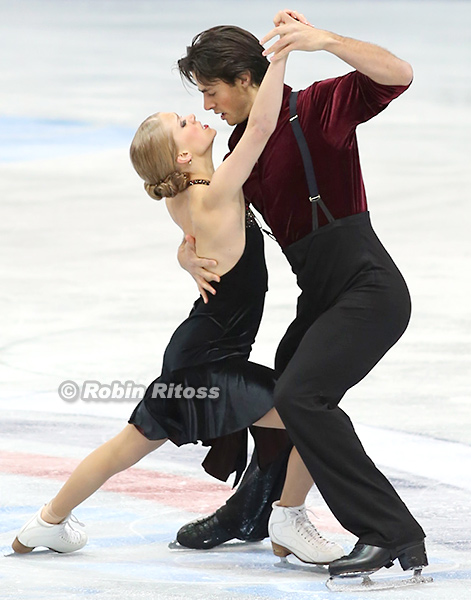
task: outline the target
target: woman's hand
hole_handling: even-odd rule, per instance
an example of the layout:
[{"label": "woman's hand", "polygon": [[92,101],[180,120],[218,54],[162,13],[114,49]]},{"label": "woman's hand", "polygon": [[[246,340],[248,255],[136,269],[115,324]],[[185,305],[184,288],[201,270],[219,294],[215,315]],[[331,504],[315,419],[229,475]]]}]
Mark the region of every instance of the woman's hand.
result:
[{"label": "woman's hand", "polygon": [[262,53],[265,56],[272,54],[271,61],[278,60],[295,50],[306,51],[315,51],[324,49],[325,44],[332,34],[326,31],[318,29],[308,22],[304,15],[293,10],[284,10],[277,13],[274,18],[275,28],[265,35],[260,42],[263,45],[272,39],[276,36],[280,36],[280,39]]},{"label": "woman's hand", "polygon": [[187,234],[184,239],[178,250],[177,258],[180,265],[184,270],[188,271],[196,282],[199,291],[203,299],[204,303],[208,303],[208,292],[215,296],[216,290],[210,284],[211,281],[220,282],[220,277],[216,274],[208,270],[217,266],[217,260],[202,258],[197,256],[196,251],[195,238]]}]

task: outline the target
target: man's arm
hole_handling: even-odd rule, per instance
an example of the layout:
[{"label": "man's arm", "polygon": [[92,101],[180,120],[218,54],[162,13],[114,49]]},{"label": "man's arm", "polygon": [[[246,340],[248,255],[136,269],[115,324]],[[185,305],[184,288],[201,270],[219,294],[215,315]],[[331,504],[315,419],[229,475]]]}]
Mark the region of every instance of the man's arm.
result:
[{"label": "man's arm", "polygon": [[274,19],[275,28],[263,37],[260,44],[265,44],[276,36],[280,36],[279,40],[262,53],[267,56],[273,53],[272,61],[282,58],[288,53],[296,50],[313,52],[323,50],[335,55],[358,71],[369,77],[377,83],[387,85],[409,85],[413,77],[413,70],[409,63],[398,58],[388,51],[373,44],[341,36],[334,33],[316,28],[308,22],[303,14],[290,10],[285,10],[277,13]]},{"label": "man's arm", "polygon": [[203,299],[204,303],[208,303],[208,298],[207,291],[214,295],[216,291],[210,284],[211,281],[220,282],[220,277],[216,274],[208,270],[217,266],[217,261],[213,259],[209,259],[198,257],[196,253],[195,238],[187,234],[178,249],[177,258],[180,266],[190,274],[196,282],[199,291]]}]

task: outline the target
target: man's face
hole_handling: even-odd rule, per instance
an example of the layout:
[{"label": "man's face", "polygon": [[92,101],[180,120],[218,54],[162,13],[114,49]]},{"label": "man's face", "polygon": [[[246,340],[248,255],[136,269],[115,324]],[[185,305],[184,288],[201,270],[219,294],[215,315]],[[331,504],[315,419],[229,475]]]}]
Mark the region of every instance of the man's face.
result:
[{"label": "man's face", "polygon": [[250,83],[250,77],[247,79],[243,78],[237,79],[233,85],[218,79],[210,83],[206,84],[196,80],[199,91],[203,94],[205,110],[213,110],[215,114],[220,114],[222,119],[226,121],[229,125],[236,125],[246,120],[252,107],[258,87]]}]

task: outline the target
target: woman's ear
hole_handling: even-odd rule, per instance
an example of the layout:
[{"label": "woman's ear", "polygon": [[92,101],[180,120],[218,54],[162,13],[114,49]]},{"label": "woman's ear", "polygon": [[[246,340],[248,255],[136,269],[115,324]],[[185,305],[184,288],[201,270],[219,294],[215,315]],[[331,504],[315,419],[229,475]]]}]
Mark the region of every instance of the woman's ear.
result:
[{"label": "woman's ear", "polygon": [[186,151],[184,152],[180,152],[177,156],[177,163],[182,165],[189,164],[191,163],[192,157],[190,153]]}]

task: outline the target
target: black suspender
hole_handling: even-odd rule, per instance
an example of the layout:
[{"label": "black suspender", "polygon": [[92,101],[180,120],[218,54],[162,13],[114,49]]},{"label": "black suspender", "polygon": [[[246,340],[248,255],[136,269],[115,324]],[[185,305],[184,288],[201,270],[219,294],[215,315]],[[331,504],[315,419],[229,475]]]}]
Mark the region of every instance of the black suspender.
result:
[{"label": "black suspender", "polygon": [[335,220],[321,198],[319,192],[309,149],[300,125],[297,113],[297,96],[298,92],[291,92],[289,101],[290,115],[290,120],[293,130],[302,158],[308,187],[309,193],[309,200],[312,206],[312,230],[315,231],[319,228],[318,224],[317,205],[321,208],[329,223]]}]

